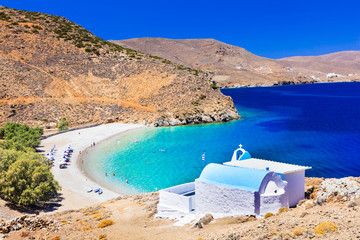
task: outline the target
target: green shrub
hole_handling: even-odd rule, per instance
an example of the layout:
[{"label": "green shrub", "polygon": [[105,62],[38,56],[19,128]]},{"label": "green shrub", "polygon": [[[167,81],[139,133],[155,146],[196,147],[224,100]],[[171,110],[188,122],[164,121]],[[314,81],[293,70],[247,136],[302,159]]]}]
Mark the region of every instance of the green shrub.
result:
[{"label": "green shrub", "polygon": [[7,140],[4,142],[0,142],[0,147],[7,149],[14,149],[21,150],[20,147],[24,148],[30,148],[34,150],[40,143],[40,138],[43,133],[43,129],[39,127],[31,128],[26,125],[22,125],[18,123],[7,123],[2,127],[0,129],[0,139]]},{"label": "green shrub", "polygon": [[213,82],[211,85],[210,83],[210,87],[214,89],[218,89],[220,87],[216,86]]},{"label": "green shrub", "polygon": [[0,191],[3,198],[15,204],[27,206],[32,205],[40,201],[48,201],[55,195],[60,188],[49,169],[46,165],[35,159],[20,158],[10,165],[7,171],[2,173],[3,176],[0,180]]},{"label": "green shrub", "polygon": [[7,21],[8,21],[12,18],[10,17],[4,12],[0,12],[0,20]]},{"label": "green shrub", "polygon": [[42,27],[38,25],[32,25],[32,28],[39,30],[42,30]]},{"label": "green shrub", "polygon": [[0,194],[3,199],[14,204],[26,206],[33,205],[40,201],[47,201],[55,195],[60,188],[60,187],[54,178],[48,167],[49,162],[44,156],[34,152],[35,151],[35,147],[39,145],[43,129],[38,127],[32,128],[26,125],[22,125],[18,123],[7,123],[2,127],[0,129],[0,139],[4,140],[0,142]]},{"label": "green shrub", "polygon": [[67,120],[65,119],[67,118],[62,118],[58,124],[57,127],[59,131],[63,131],[68,130],[68,124],[69,124]]},{"label": "green shrub", "polygon": [[80,48],[84,48],[85,46],[82,41],[77,41],[75,45],[76,47]]},{"label": "green shrub", "polygon": [[206,95],[202,95],[204,94],[200,95],[199,99],[202,100],[206,98]]},{"label": "green shrub", "polygon": [[162,58],[158,56],[148,55],[147,54],[148,57],[156,59],[162,59]]},{"label": "green shrub", "polygon": [[172,62],[168,60],[167,61],[166,59],[162,61],[162,63],[169,64],[173,63]]}]

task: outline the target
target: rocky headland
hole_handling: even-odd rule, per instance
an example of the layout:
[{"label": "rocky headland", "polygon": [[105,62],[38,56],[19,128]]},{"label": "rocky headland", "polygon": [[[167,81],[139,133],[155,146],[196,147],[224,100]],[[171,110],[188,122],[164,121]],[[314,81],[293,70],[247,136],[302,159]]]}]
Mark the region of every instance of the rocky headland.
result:
[{"label": "rocky headland", "polygon": [[157,56],[146,54],[102,40],[80,26],[62,17],[36,12],[21,11],[2,7],[0,11],[0,122],[18,122],[33,125],[54,126],[63,116],[73,125],[119,121],[124,122],[133,122],[158,126],[228,121],[239,118],[231,98],[223,95],[219,89],[213,87],[208,73],[179,65]]}]

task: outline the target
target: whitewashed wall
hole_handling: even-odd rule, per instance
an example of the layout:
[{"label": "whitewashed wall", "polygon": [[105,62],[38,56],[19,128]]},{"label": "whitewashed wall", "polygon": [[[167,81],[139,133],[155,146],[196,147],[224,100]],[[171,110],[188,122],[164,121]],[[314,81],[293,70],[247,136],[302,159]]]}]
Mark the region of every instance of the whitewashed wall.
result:
[{"label": "whitewashed wall", "polygon": [[289,199],[289,206],[292,207],[296,206],[300,200],[304,199],[305,179],[305,171],[306,170],[292,173],[284,174],[280,174],[283,180],[287,181],[287,185],[285,189],[288,195]]},{"label": "whitewashed wall", "polygon": [[274,213],[274,214],[278,212],[279,208],[284,207],[289,207],[288,201],[288,197],[286,193],[282,193],[284,194],[274,195],[260,195],[260,216],[265,216],[266,213]]},{"label": "whitewashed wall", "polygon": [[254,192],[233,188],[229,188],[221,186],[211,184],[200,181],[197,179],[195,182],[195,189],[196,193],[195,198],[196,208],[196,215],[200,217],[207,213],[211,213],[215,218],[230,216],[249,215],[255,215],[255,199]]},{"label": "whitewashed wall", "polygon": [[194,208],[195,207],[194,200],[194,196],[183,196],[182,194],[195,190],[195,185],[193,181],[192,183],[188,183],[172,187],[165,189],[159,191],[159,198],[158,211],[167,210],[171,209],[186,212],[191,212]]}]

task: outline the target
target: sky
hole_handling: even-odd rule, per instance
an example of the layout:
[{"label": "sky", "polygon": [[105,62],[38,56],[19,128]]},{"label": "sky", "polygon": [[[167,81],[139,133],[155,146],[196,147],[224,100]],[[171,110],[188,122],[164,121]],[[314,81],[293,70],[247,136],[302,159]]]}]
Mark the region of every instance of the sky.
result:
[{"label": "sky", "polygon": [[239,46],[257,55],[270,58],[278,58],[294,56],[320,55],[339,51],[360,50],[360,0],[327,1],[319,0],[280,0],[215,0],[154,0],[150,1],[136,0],[62,0],[58,1],[44,0],[0,0],[0,5],[21,10],[35,11],[62,16],[84,27],[99,37],[105,40],[117,40],[146,37],[158,37],[176,39],[212,38],[233,45]]}]

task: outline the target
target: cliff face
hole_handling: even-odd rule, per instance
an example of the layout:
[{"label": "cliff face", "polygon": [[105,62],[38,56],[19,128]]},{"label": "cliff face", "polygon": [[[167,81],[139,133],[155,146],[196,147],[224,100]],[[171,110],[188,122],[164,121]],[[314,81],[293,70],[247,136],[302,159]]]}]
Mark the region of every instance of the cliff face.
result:
[{"label": "cliff face", "polygon": [[74,125],[84,123],[114,121],[136,122],[152,124],[157,126],[222,121],[226,121],[239,118],[231,98],[225,96],[217,89],[213,89],[208,74],[172,63],[159,57],[148,55],[107,42],[99,38],[80,26],[61,17],[39,13],[0,8],[0,122],[15,121],[34,125],[55,123],[64,116]]}]

